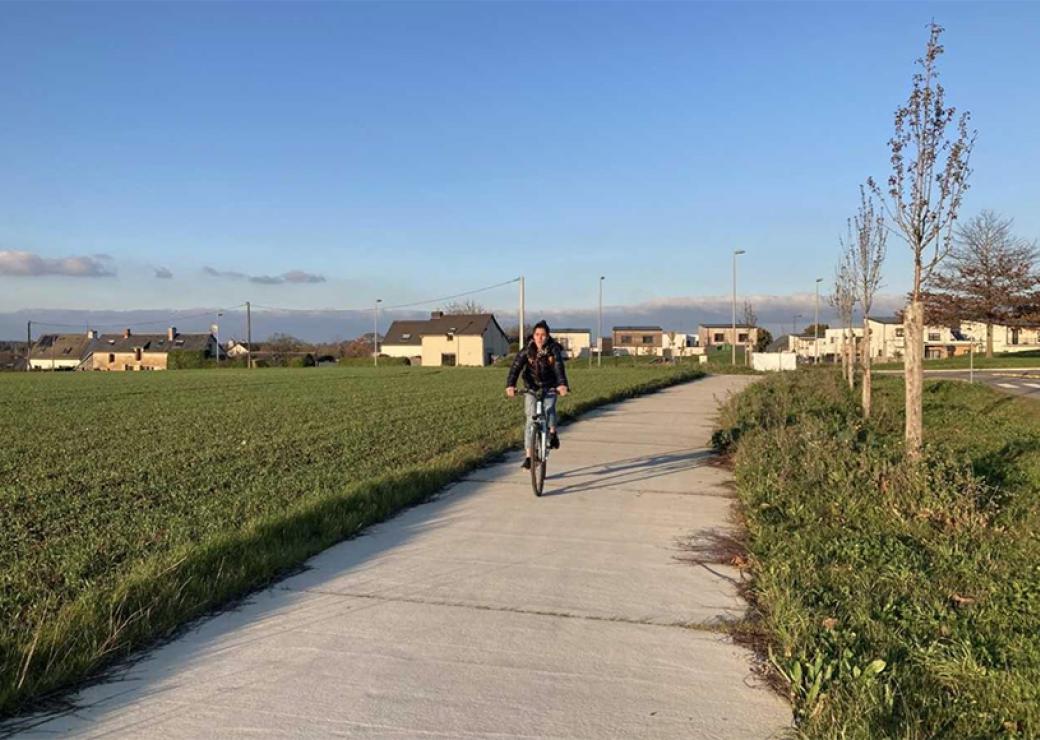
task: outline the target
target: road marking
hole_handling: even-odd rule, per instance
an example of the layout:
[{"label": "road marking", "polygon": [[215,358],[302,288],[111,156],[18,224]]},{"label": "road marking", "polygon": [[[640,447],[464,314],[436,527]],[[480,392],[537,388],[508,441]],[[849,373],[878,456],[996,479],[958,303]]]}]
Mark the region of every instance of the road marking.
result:
[{"label": "road marking", "polygon": [[1017,388],[1017,385],[1010,383],[997,383],[998,386],[1004,388],[1013,389]]},{"label": "road marking", "polygon": [[1040,384],[1036,383],[1028,382],[1026,382],[1023,384],[1031,388],[1040,389]]}]

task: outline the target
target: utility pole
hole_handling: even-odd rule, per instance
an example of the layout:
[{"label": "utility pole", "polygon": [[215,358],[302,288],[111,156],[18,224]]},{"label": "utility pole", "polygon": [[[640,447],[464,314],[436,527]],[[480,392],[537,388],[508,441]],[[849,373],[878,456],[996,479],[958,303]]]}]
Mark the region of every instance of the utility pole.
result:
[{"label": "utility pole", "polygon": [[817,278],[815,284],[815,307],[814,330],[814,364],[818,365],[820,360],[819,355],[819,286],[823,279],[824,278]]},{"label": "utility pole", "polygon": [[599,295],[598,318],[597,340],[598,344],[597,363],[597,367],[601,367],[602,363],[603,341],[602,304],[603,302],[603,282],[606,276],[600,276],[599,281]]},{"label": "utility pole", "polygon": [[26,359],[26,370],[27,372],[31,370],[31,346],[32,342],[31,337],[31,331],[32,321],[30,320],[27,324],[27,336]]},{"label": "utility pole", "polygon": [[213,324],[214,330],[214,334],[216,342],[216,357],[218,368],[221,361],[221,350],[219,338],[219,320],[223,317],[223,312],[217,312],[217,322]]},{"label": "utility pole", "polygon": [[251,320],[251,305],[249,301],[246,302],[247,324],[247,368],[251,369],[253,368],[252,357]]},{"label": "utility pole", "polygon": [[731,365],[736,366],[736,292],[737,270],[737,256],[745,254],[745,250],[734,250],[733,255],[732,280],[732,322],[731,327],[732,333],[730,338],[731,346]]},{"label": "utility pole", "polygon": [[518,350],[523,350],[525,343],[525,278],[521,275],[519,278],[519,327]]},{"label": "utility pole", "polygon": [[374,351],[373,350],[374,367],[378,368],[378,357],[379,353],[378,338],[378,321],[379,305],[382,300],[377,298],[375,302],[374,317],[373,345]]}]

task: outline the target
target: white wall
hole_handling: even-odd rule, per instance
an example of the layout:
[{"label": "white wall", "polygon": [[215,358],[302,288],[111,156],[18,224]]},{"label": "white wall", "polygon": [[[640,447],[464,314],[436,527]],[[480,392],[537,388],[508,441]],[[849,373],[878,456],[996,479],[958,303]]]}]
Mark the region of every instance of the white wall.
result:
[{"label": "white wall", "polygon": [[751,355],[752,368],[757,371],[782,371],[795,370],[797,367],[797,357],[794,353],[788,352],[783,352],[763,353],[753,352]]}]

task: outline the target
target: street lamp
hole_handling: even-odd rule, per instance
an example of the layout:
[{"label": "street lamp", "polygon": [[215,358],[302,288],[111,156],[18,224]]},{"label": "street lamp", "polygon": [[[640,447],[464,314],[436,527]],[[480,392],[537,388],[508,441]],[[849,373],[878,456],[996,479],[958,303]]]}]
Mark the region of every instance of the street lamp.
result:
[{"label": "street lamp", "polygon": [[216,314],[217,322],[213,324],[214,331],[214,335],[216,342],[216,359],[219,365],[221,358],[221,350],[219,338],[219,321],[223,314],[221,311]]},{"label": "street lamp", "polygon": [[379,305],[382,301],[382,299],[376,299],[374,309],[373,351],[374,367],[378,367],[378,357],[379,353],[378,340],[378,323]]},{"label": "street lamp", "polygon": [[737,269],[737,256],[747,253],[744,250],[734,250],[733,255],[733,272],[732,295],[732,325],[731,327],[732,333],[730,338],[731,342],[731,364],[735,366],[736,362],[736,291]]},{"label": "street lamp", "polygon": [[819,288],[820,284],[823,280],[823,278],[817,278],[815,282],[815,307],[814,330],[814,364],[819,364]]},{"label": "street lamp", "polygon": [[602,310],[603,282],[606,276],[599,276],[599,297],[598,318],[597,341],[598,345],[597,362],[597,367],[601,367],[602,361],[602,354],[603,346],[602,335],[603,331],[602,320]]}]

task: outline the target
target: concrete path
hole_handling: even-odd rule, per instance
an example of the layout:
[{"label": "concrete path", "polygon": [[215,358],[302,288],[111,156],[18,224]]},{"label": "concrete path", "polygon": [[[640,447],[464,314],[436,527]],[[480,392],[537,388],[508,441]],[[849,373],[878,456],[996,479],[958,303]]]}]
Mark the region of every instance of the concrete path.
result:
[{"label": "concrete path", "polygon": [[210,618],[102,684],[85,689],[73,699],[80,709],[34,725],[31,734],[136,737],[328,736],[769,738],[782,735],[790,722],[790,708],[752,676],[752,655],[732,643],[718,628],[746,612],[735,586],[738,574],[732,566],[692,563],[688,543],[710,544],[729,529],[728,473],[711,465],[708,446],[717,400],[747,384],[747,377],[713,377],[593,412],[562,431],[563,448],[551,458],[546,497],[535,498],[518,458],[474,472],[442,495],[310,560],[305,571],[255,595],[236,610]]}]

